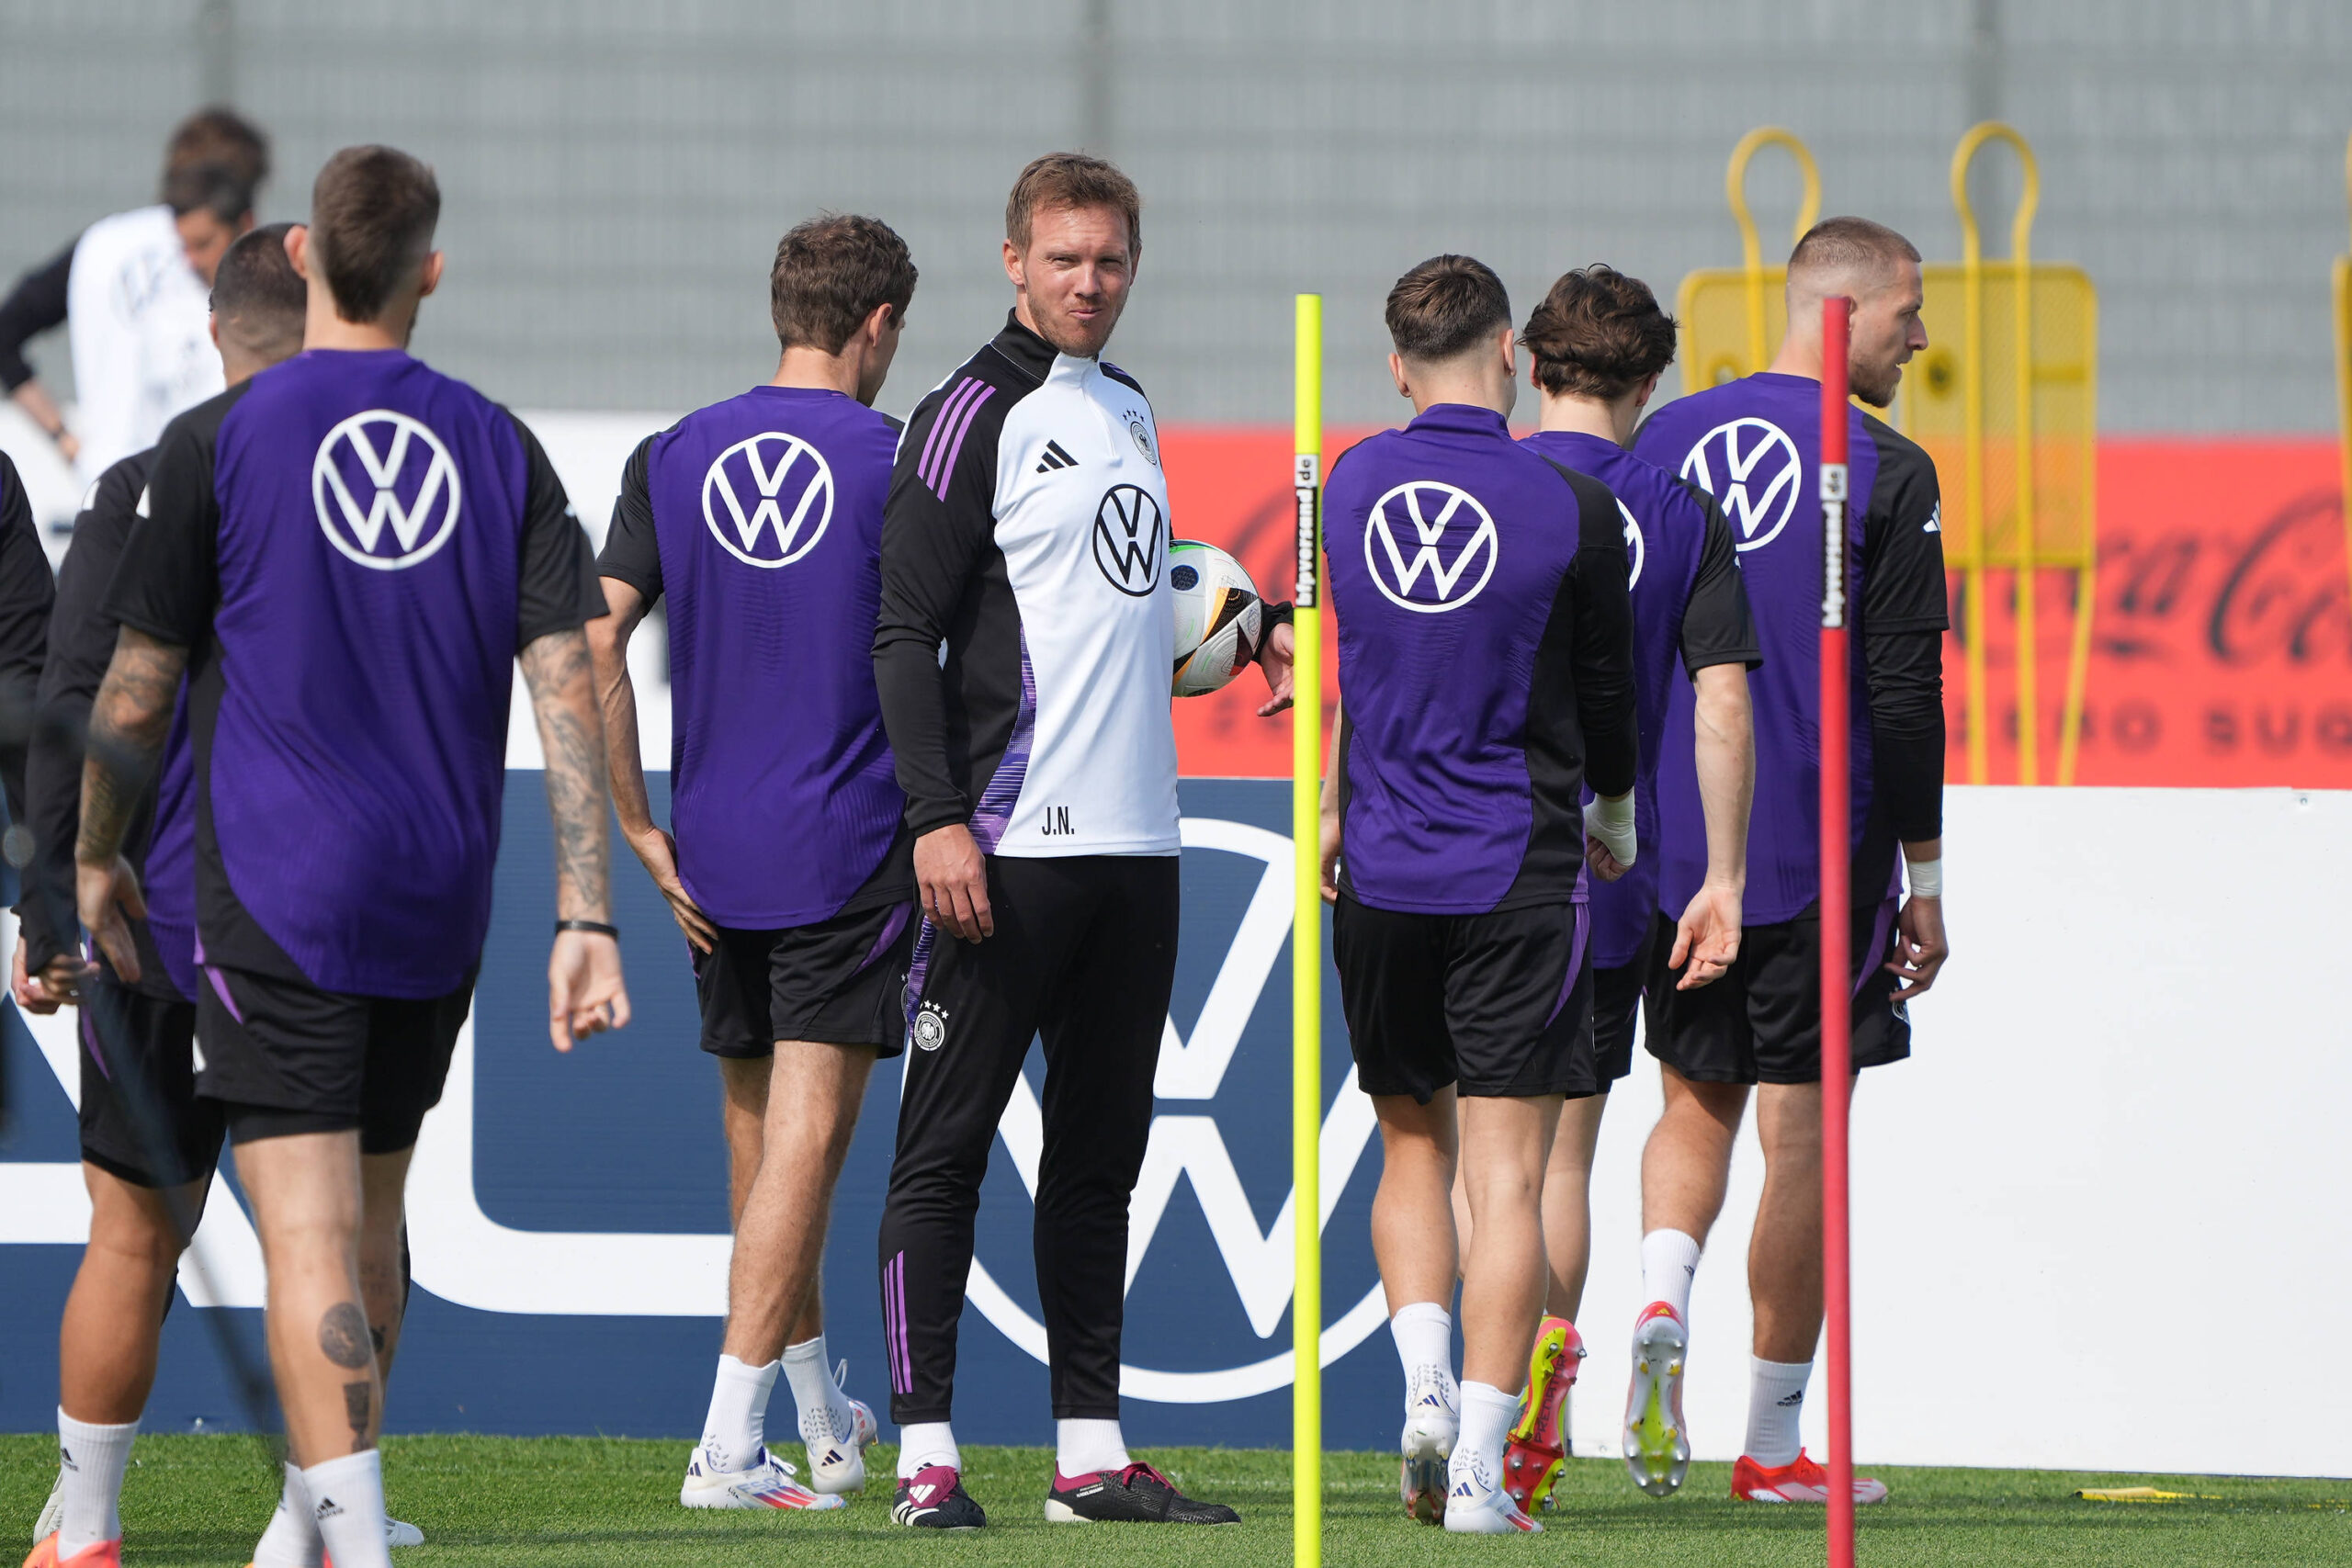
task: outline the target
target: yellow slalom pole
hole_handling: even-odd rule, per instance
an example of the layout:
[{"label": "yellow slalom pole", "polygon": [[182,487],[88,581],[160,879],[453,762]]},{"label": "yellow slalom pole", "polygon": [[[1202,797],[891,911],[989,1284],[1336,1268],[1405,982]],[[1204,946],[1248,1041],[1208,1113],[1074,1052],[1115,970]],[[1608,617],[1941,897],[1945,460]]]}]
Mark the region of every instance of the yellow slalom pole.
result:
[{"label": "yellow slalom pole", "polygon": [[1320,1568],[1322,1512],[1320,1337],[1321,1268],[1319,1170],[1321,1109],[1321,976],[1320,817],[1322,661],[1319,588],[1322,418],[1322,299],[1301,293],[1295,299],[1295,419],[1296,543],[1293,831],[1295,872],[1295,901],[1293,942],[1293,1030],[1295,1289],[1294,1411],[1295,1562],[1298,1568]]}]

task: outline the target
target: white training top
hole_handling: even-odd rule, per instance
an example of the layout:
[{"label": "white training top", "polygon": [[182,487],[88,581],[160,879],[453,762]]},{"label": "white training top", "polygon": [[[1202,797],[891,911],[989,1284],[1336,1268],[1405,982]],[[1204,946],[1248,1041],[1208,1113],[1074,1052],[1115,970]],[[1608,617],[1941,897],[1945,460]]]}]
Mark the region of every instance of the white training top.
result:
[{"label": "white training top", "polygon": [[223,371],[209,335],[209,289],[189,265],[171,209],[160,204],[110,216],[89,226],[76,244],[68,281],[68,323],[76,393],[77,478],[86,487],[115,462],[155,445],[170,418],[224,389]]}]

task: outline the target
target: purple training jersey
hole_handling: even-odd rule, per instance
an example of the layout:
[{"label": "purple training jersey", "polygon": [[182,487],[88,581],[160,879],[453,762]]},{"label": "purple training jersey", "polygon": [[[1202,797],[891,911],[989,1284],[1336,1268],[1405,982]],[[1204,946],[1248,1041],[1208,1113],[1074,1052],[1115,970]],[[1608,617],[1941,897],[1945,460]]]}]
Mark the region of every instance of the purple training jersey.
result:
[{"label": "purple training jersey", "polygon": [[[1528,436],[1524,443],[1560,466],[1590,476],[1609,487],[1620,507],[1628,555],[1640,744],[1636,791],[1637,859],[1618,881],[1595,883],[1590,893],[1594,964],[1600,968],[1620,968],[1635,961],[1660,907],[1661,836],[1657,791],[1662,734],[1673,689],[1678,660],[1689,678],[1708,666],[1735,662],[1753,668],[1761,660],[1729,529],[1711,497],[1603,437],[1577,432],[1544,431]],[[1704,865],[1703,834],[1698,846]]]},{"label": "purple training jersey", "polygon": [[[1821,387],[1810,378],[1763,372],[1669,402],[1644,423],[1634,451],[1715,497],[1730,525],[1765,661],[1751,683],[1758,767],[1748,848],[1747,924],[1792,920],[1814,907],[1819,895],[1819,640],[1823,547],[1818,471]],[[1854,886],[1857,901],[1875,906],[1895,887],[1895,834],[1879,791],[1869,669],[1871,639],[1883,634],[1939,633],[1949,626],[1940,543],[1939,497],[1934,467],[1918,446],[1874,418],[1849,407],[1849,605],[1854,606],[1849,700]],[[1678,908],[1698,889],[1705,866],[1703,828],[1691,758],[1690,694],[1677,690],[1664,732],[1659,795],[1666,853],[1660,892],[1665,908]]]},{"label": "purple training jersey", "polygon": [[1626,554],[1617,502],[1602,483],[1566,470],[1511,439],[1503,416],[1488,409],[1445,403],[1350,449],[1332,467],[1326,491],[1328,570],[1338,623],[1343,728],[1339,769],[1344,889],[1364,906],[1407,912],[1467,915],[1581,898],[1585,881],[1581,794],[1587,781],[1611,796],[1633,787],[1637,750]]},{"label": "purple training jersey", "polygon": [[585,538],[538,444],[508,412],[401,351],[308,351],[178,417],[159,444],[148,499],[106,606],[117,622],[190,649],[187,705],[195,754],[198,959],[370,998],[433,998],[456,990],[478,962],[489,919],[515,654],[542,635],[576,629],[603,609]]},{"label": "purple training jersey", "polygon": [[879,604],[879,539],[898,434],[886,417],[836,390],[763,386],[697,412],[639,446],[627,468],[599,568],[652,600],[667,594],[673,717],[671,817],[682,881],[695,901],[720,925],[758,931],[800,926],[910,896],[908,858],[893,852],[905,807],[883,727],[872,653]]}]

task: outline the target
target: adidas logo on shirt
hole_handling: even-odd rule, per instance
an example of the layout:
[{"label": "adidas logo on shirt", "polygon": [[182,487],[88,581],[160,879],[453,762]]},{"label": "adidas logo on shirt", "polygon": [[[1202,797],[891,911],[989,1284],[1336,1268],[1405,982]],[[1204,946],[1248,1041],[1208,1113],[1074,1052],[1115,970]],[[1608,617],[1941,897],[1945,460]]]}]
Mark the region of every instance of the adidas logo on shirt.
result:
[{"label": "adidas logo on shirt", "polygon": [[1056,442],[1048,440],[1041,461],[1035,471],[1038,473],[1044,473],[1078,466],[1078,460],[1072,457]]}]

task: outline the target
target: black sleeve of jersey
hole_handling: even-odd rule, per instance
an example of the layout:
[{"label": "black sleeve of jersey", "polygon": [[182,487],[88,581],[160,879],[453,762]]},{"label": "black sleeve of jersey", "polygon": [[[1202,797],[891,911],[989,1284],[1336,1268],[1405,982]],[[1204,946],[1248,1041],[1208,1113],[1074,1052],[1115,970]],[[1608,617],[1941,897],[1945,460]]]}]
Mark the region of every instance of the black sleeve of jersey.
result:
[{"label": "black sleeve of jersey", "polygon": [[31,514],[28,499],[13,463],[0,453],[0,780],[11,821],[26,822],[25,762],[51,605],[55,596],[54,581]]},{"label": "black sleeve of jersey", "polygon": [[1579,512],[1579,544],[1569,574],[1568,591],[1575,594],[1574,664],[1577,710],[1586,750],[1585,782],[1598,795],[1617,796],[1634,786],[1638,769],[1638,724],[1634,671],[1634,628],[1622,514],[1613,491],[1591,478],[1560,468],[1574,492]]},{"label": "black sleeve of jersey", "polygon": [[1875,784],[1900,840],[1913,841],[1939,837],[1946,740],[1941,683],[1942,634],[1950,625],[1940,527],[1939,490],[1934,464],[1917,446],[1872,418],[1865,423],[1879,454],[1878,471],[1865,517],[1860,623],[1873,726]]},{"label": "black sleeve of jersey", "polygon": [[101,605],[121,559],[146,477],[145,453],[109,467],[95,486],[89,506],[77,517],[70,547],[59,570],[27,771],[27,818],[34,836],[33,859],[26,870],[26,897],[22,910],[30,971],[78,948],[74,854],[78,828],[84,748],[91,708],[118,640],[118,627]]},{"label": "black sleeve of jersey", "polygon": [[948,399],[943,387],[918,407],[899,442],[887,499],[880,556],[880,602],[874,652],[878,695],[899,784],[907,797],[906,824],[917,835],[969,819],[973,804],[956,780],[949,752],[948,711],[941,647],[993,534],[998,440],[1004,398],[989,398],[956,446],[943,488],[922,472],[933,431]]},{"label": "black sleeve of jersey", "polygon": [[560,479],[534,433],[510,412],[526,450],[527,474],[518,583],[517,649],[550,633],[575,629],[607,613],[592,549]]},{"label": "black sleeve of jersey", "polygon": [[1941,831],[1941,796],[1946,758],[1946,732],[1941,676],[1942,634],[1935,629],[1894,632],[1865,631],[1863,645],[1872,725],[1874,786],[1898,838],[1905,843],[1939,838]]},{"label": "black sleeve of jersey", "polygon": [[252,384],[247,380],[175,418],[164,429],[149,468],[144,512],[137,518],[101,607],[107,618],[166,643],[195,650],[206,646],[218,598],[217,556],[220,518],[214,481],[217,438],[222,418]]},{"label": "black sleeve of jersey", "polygon": [[1763,660],[1729,525],[1714,498],[1689,484],[1683,485],[1703,513],[1703,533],[1700,557],[1683,615],[1679,644],[1686,672],[1693,676],[1703,667],[1737,662],[1754,670]]},{"label": "black sleeve of jersey", "polygon": [[653,438],[650,436],[635,448],[626,465],[610,525],[597,562],[600,575],[628,583],[640,592],[649,607],[661,597],[663,591],[658,545],[650,496],[650,452]]},{"label": "black sleeve of jersey", "polygon": [[31,338],[66,321],[68,310],[68,281],[76,244],[69,244],[54,258],[24,275],[0,306],[0,389],[11,393],[34,377],[32,367],[24,356],[24,346]]}]

